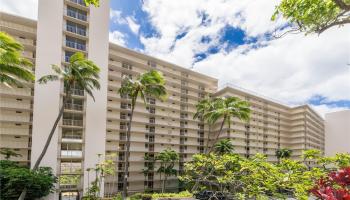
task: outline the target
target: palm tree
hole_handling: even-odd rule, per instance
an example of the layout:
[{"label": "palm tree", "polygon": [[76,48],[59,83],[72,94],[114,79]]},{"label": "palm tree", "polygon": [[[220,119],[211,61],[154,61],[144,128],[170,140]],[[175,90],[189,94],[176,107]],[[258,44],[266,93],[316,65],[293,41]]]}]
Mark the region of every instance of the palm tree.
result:
[{"label": "palm tree", "polygon": [[[67,101],[71,98],[72,90],[75,85],[83,89],[95,100],[92,90],[96,89],[100,89],[100,85],[98,80],[99,76],[100,68],[91,61],[86,59],[83,53],[77,52],[70,57],[69,64],[62,69],[58,66],[52,64],[52,68],[56,74],[52,75],[47,75],[42,77],[37,81],[41,84],[45,84],[50,81],[62,81],[65,87],[64,88],[66,96],[63,99],[63,103],[60,109],[57,117],[49,134],[44,147],[41,153],[35,163],[32,170],[37,170],[41,161],[46,153],[54,133],[59,122],[62,117],[64,110],[65,105]],[[22,193],[19,200],[24,200],[25,195],[26,191],[22,191]]]},{"label": "palm tree", "polygon": [[156,159],[160,161],[161,164],[157,171],[161,176],[162,172],[164,175],[164,179],[160,181],[163,181],[162,185],[162,189],[161,192],[164,193],[167,181],[167,178],[173,175],[177,176],[177,170],[173,167],[175,167],[175,161],[176,163],[179,159],[179,156],[177,152],[171,149],[166,149],[161,152],[158,155]]},{"label": "palm tree", "polygon": [[[214,107],[210,112],[205,115],[208,121],[214,123],[221,118],[223,119],[221,123],[220,129],[213,143],[215,145],[217,141],[223,130],[224,124],[227,123],[229,130],[231,126],[231,117],[235,117],[243,121],[248,121],[250,117],[250,110],[248,102],[244,101],[237,97],[221,97],[219,98],[215,98],[214,101]],[[211,147],[209,151],[210,153],[213,147]]]},{"label": "palm tree", "polygon": [[32,71],[31,72],[32,67],[32,63],[28,60],[22,57],[21,53],[23,50],[23,46],[12,38],[12,37],[7,34],[3,32],[0,32],[0,83],[1,83],[9,87],[14,86],[23,86],[23,82],[29,82],[34,81],[34,75]]},{"label": "palm tree", "polygon": [[206,144],[205,153],[207,153],[209,144],[209,140],[211,132],[211,128],[213,123],[209,119],[211,118],[208,118],[208,113],[210,113],[214,108],[214,102],[208,95],[207,97],[201,100],[196,106],[197,111],[196,112],[193,117],[193,119],[200,119],[201,121],[205,121],[208,123],[209,127],[209,131],[207,136],[207,140]]},{"label": "palm tree", "polygon": [[233,153],[234,149],[234,148],[233,144],[232,144],[230,139],[224,139],[220,140],[215,144],[213,148],[214,148],[214,152],[218,154],[219,155],[227,154],[232,153]]},{"label": "palm tree", "polygon": [[164,100],[167,96],[165,85],[165,80],[162,74],[154,69],[150,71],[140,75],[136,80],[132,80],[132,78],[125,76],[123,77],[122,86],[118,91],[121,96],[129,96],[131,99],[131,111],[128,125],[127,130],[126,155],[124,171],[123,186],[123,196],[122,194],[123,199],[126,199],[127,193],[127,177],[129,165],[130,143],[130,139],[131,125],[134,111],[136,104],[137,98],[140,96],[146,105],[146,96],[149,96]]},{"label": "palm tree", "polygon": [[285,148],[280,149],[276,150],[275,154],[278,160],[279,163],[281,159],[285,159],[290,158],[292,154],[292,150]]},{"label": "palm tree", "polygon": [[22,155],[17,153],[12,150],[8,148],[4,148],[0,150],[0,154],[4,155],[6,160],[8,160],[12,157],[22,157]]}]

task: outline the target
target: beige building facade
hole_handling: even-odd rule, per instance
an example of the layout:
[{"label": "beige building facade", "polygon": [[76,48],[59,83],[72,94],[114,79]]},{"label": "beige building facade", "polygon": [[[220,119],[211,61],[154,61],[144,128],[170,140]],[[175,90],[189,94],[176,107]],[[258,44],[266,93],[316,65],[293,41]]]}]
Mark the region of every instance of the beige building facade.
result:
[{"label": "beige building facade", "polygon": [[330,113],[325,114],[325,137],[326,141],[325,148],[325,154],[328,156],[333,156],[337,153],[350,153],[350,110],[345,110],[341,111],[338,111]]},{"label": "beige building facade", "polygon": [[[303,150],[314,148],[324,150],[324,130],[323,119],[308,106],[290,107],[232,86],[228,86],[218,90],[218,80],[213,78],[167,62],[108,42],[108,4],[103,2],[99,9],[85,7],[79,0],[58,0],[49,5],[43,0],[39,2],[39,22],[7,14],[1,12],[0,25],[1,31],[7,32],[24,45],[25,49],[23,55],[35,63],[35,73],[37,77],[51,73],[49,65],[54,64],[65,65],[68,58],[74,52],[81,51],[101,67],[101,90],[95,93],[96,103],[77,87],[73,97],[65,107],[65,112],[42,164],[53,168],[57,177],[70,176],[79,177],[78,183],[61,183],[57,185],[57,191],[50,199],[66,198],[81,196],[87,188],[89,178],[86,169],[93,167],[98,161],[98,154],[106,155],[115,154],[116,174],[105,178],[102,196],[112,196],[121,191],[125,156],[126,129],[130,113],[130,98],[117,94],[123,76],[135,77],[154,68],[164,74],[169,98],[165,102],[148,96],[146,107],[140,99],[136,107],[132,125],[129,182],[128,186],[131,193],[146,190],[159,190],[161,185],[158,174],[152,170],[144,174],[142,170],[151,164],[144,157],[154,157],[161,151],[167,148],[175,149],[180,154],[180,160],[176,168],[181,172],[185,162],[190,161],[193,154],[204,152],[209,129],[203,122],[193,119],[197,103],[208,94],[212,96],[237,96],[250,102],[253,116],[249,122],[241,122],[235,119],[230,129],[220,136],[231,139],[235,147],[235,152],[247,157],[259,152],[268,155],[269,161],[276,161],[275,151],[280,148],[292,148],[294,158],[298,157]],[[36,159],[41,150],[64,97],[62,83],[56,82],[43,86],[36,83],[27,88],[7,88],[1,86],[0,148],[10,148],[23,155],[12,159],[28,165]],[[176,190],[180,187],[176,177],[169,177],[168,190]],[[213,132],[217,133],[220,125],[214,125]],[[53,21],[60,25],[51,26]],[[155,170],[159,167],[155,162]],[[212,133],[210,138],[215,138]],[[49,31],[47,27],[53,27]]]}]

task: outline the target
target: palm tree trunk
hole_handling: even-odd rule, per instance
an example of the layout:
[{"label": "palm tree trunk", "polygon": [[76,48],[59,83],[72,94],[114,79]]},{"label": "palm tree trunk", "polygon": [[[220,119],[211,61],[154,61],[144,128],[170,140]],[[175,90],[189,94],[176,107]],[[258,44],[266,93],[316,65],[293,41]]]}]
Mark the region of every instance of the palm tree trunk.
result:
[{"label": "palm tree trunk", "polygon": [[208,151],[209,145],[210,136],[211,132],[211,125],[209,125],[209,129],[208,133],[206,146],[205,151],[205,155]]},{"label": "palm tree trunk", "polygon": [[[129,164],[130,144],[130,140],[131,124],[133,116],[135,105],[135,103],[133,103],[130,117],[128,126],[127,135],[126,153],[125,158],[124,179],[123,177],[123,194],[122,196],[123,200],[126,200],[127,194],[127,188],[128,174]],[[134,102],[136,102],[135,100]]]},{"label": "palm tree trunk", "polygon": [[215,139],[213,144],[209,150],[209,153],[212,151],[213,147],[217,141],[222,132],[223,128],[226,118],[225,116],[221,124],[220,130]]},{"label": "palm tree trunk", "polygon": [[[54,134],[59,122],[61,119],[63,115],[64,111],[64,107],[67,101],[67,99],[69,99],[71,95],[70,94],[70,88],[67,88],[66,91],[66,98],[63,98],[63,103],[61,107],[58,115],[51,130],[44,147],[42,151],[34,165],[32,169],[33,171],[37,170],[43,158],[44,157],[51,142],[51,140]],[[21,193],[18,199],[19,200],[24,200],[27,192],[27,188],[24,188]]]},{"label": "palm tree trunk", "polygon": [[163,182],[162,193],[166,192],[165,191],[165,187],[167,180],[167,176],[165,173]]}]

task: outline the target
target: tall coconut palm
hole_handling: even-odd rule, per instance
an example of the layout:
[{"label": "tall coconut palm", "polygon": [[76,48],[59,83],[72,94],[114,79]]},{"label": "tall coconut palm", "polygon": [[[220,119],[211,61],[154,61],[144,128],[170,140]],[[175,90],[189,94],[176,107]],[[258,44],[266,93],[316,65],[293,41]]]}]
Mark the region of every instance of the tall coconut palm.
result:
[{"label": "tall coconut palm", "polygon": [[210,136],[211,132],[211,128],[213,124],[209,117],[208,119],[208,114],[215,108],[214,105],[215,105],[213,100],[208,96],[207,97],[201,100],[196,106],[197,111],[196,112],[193,117],[193,119],[199,119],[202,121],[206,121],[209,126],[209,131],[207,135],[207,140],[206,144],[205,153],[207,153],[208,149]]},{"label": "tall coconut palm", "polygon": [[214,148],[214,152],[219,155],[221,155],[226,154],[233,153],[234,149],[234,148],[233,144],[232,144],[230,139],[223,139],[221,140],[220,140],[215,144],[213,148]]},{"label": "tall coconut palm", "polygon": [[124,171],[123,186],[123,192],[122,196],[125,200],[127,196],[127,184],[129,165],[130,144],[131,122],[132,124],[133,115],[136,104],[137,98],[140,97],[146,105],[146,96],[149,96],[163,100],[167,97],[167,94],[165,86],[165,80],[162,74],[156,70],[152,70],[143,74],[141,74],[136,80],[124,75],[121,88],[118,91],[120,95],[124,96],[129,96],[131,99],[131,111],[128,125],[127,130],[126,155]]},{"label": "tall coconut palm", "polygon": [[26,59],[21,56],[21,52],[23,51],[23,46],[12,38],[12,37],[7,34],[3,32],[0,32],[0,83],[1,83],[9,87],[14,86],[23,86],[23,82],[29,82],[34,81],[34,75],[31,69],[33,65],[30,61]]},{"label": "tall coconut palm", "polygon": [[280,149],[276,150],[275,154],[278,160],[279,163],[281,159],[283,159],[290,158],[292,154],[292,150],[285,148]]},{"label": "tall coconut palm", "polygon": [[[62,81],[64,84],[64,91],[66,95],[63,99],[63,103],[60,109],[57,117],[49,134],[44,147],[41,153],[33,166],[33,170],[37,170],[43,158],[46,153],[58,124],[61,119],[63,115],[65,103],[71,98],[72,90],[75,85],[83,89],[95,100],[93,93],[93,89],[100,89],[99,76],[100,68],[91,61],[86,59],[83,53],[78,52],[72,55],[69,60],[69,64],[62,69],[59,66],[53,65],[52,68],[55,74],[41,77],[38,81],[41,84],[45,84],[50,81]],[[23,191],[19,199],[19,200],[23,200],[25,196],[26,191]]]},{"label": "tall coconut palm", "polygon": [[[249,103],[240,99],[241,98],[235,97],[221,97],[219,98],[215,98],[214,101],[214,108],[205,116],[209,119],[208,120],[214,123],[220,119],[222,118],[221,127],[220,125],[219,133],[217,134],[213,144],[217,144],[216,143],[223,130],[224,124],[227,123],[229,130],[231,126],[231,120],[234,116],[235,117],[243,121],[248,121],[250,117],[250,112]],[[211,147],[209,151],[210,153],[213,147]]]}]

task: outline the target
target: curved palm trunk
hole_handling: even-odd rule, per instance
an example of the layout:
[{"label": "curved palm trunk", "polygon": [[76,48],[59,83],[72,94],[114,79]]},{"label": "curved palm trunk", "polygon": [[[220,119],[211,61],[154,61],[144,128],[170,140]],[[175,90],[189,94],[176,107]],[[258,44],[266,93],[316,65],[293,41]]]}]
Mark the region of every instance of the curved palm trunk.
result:
[{"label": "curved palm trunk", "polygon": [[221,124],[220,130],[215,139],[214,142],[209,151],[209,153],[212,151],[213,147],[216,143],[218,139],[222,132],[224,124],[226,120],[226,118],[225,116]]},{"label": "curved palm trunk", "polygon": [[[67,101],[71,96],[70,93],[70,89],[67,89],[67,93],[66,98],[63,98],[63,103],[59,111],[59,113],[56,119],[48,137],[44,147],[42,151],[34,165],[32,169],[33,171],[37,170],[42,160],[45,155],[50,144],[53,136],[58,125],[58,124],[62,117],[64,112],[64,107]],[[24,200],[27,192],[27,188],[24,188],[21,193],[18,199],[19,200]]]},{"label": "curved palm trunk", "polygon": [[135,103],[133,103],[130,117],[128,126],[127,135],[127,143],[126,147],[125,164],[124,170],[123,187],[123,192],[122,196],[123,200],[125,200],[127,196],[127,188],[128,174],[129,164],[130,144],[130,140],[131,124],[133,116],[135,105]]}]

